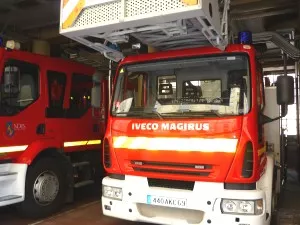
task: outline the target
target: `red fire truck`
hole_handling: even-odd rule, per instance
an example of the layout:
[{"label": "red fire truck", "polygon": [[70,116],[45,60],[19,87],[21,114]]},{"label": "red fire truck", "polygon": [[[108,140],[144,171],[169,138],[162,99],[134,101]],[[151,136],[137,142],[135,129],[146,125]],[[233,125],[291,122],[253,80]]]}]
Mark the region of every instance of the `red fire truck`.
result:
[{"label": "red fire truck", "polygon": [[[104,166],[109,175],[103,179],[103,191],[102,202],[103,214],[128,220],[165,224],[249,224],[254,225],[269,224],[272,211],[272,200],[276,195],[275,184],[281,181],[276,181],[273,152],[267,151],[263,125],[273,120],[264,114],[265,100],[261,67],[257,61],[254,48],[249,45],[229,45],[225,51],[211,47],[169,51],[128,57],[121,62],[115,79],[112,104],[103,145]],[[277,88],[277,102],[284,107],[293,102],[293,78],[286,76],[278,77]],[[276,98],[276,92],[267,98]]]},{"label": "red fire truck", "polygon": [[[44,56],[16,50],[0,48],[0,64],[2,72],[0,78],[0,128],[2,136],[0,150],[0,206],[4,206],[17,203],[18,208],[24,215],[32,217],[42,217],[50,214],[57,210],[63,203],[72,199],[73,189],[94,183],[96,177],[101,177],[101,170],[102,166],[99,162],[101,145],[101,139],[105,130],[104,120],[92,116],[91,101],[91,92],[93,84],[93,76],[95,69],[75,62]],[[106,101],[104,98],[101,113],[97,116],[105,116]]]}]

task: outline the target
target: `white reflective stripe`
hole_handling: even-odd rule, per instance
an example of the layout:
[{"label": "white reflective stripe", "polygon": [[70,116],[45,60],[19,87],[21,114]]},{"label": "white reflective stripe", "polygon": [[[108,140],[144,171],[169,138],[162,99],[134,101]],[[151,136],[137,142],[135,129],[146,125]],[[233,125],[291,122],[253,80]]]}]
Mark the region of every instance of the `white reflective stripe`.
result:
[{"label": "white reflective stripe", "polygon": [[29,145],[23,145],[21,146],[12,146],[0,147],[0,153],[7,153],[16,152],[25,151],[28,146]]},{"label": "white reflective stripe", "polygon": [[79,146],[90,145],[94,145],[101,144],[101,140],[86,140],[82,141],[78,141],[64,142],[64,147],[70,147]]},{"label": "white reflective stripe", "polygon": [[136,139],[129,144],[129,149],[138,149],[141,147],[139,146],[144,146],[145,144],[146,143],[147,143],[149,148],[152,148],[149,145],[149,140],[147,138],[143,137],[137,137]]},{"label": "white reflective stripe", "polygon": [[118,137],[113,137],[113,148],[130,149],[158,150],[173,151],[186,151],[207,152],[223,152],[234,153],[236,150],[238,139],[214,138],[164,138],[158,137],[154,138],[142,137],[130,137],[122,136]]},{"label": "white reflective stripe", "polygon": [[114,148],[121,148],[129,138],[125,136],[121,136],[117,137],[114,137],[113,140],[113,144]]}]

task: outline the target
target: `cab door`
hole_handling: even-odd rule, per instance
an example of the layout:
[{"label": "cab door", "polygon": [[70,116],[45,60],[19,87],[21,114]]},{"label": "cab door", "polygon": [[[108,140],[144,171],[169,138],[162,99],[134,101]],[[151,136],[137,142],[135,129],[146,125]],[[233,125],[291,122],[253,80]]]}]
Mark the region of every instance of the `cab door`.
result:
[{"label": "cab door", "polygon": [[44,94],[42,91],[41,84],[43,84],[43,78],[41,75],[40,64],[38,58],[34,57],[26,57],[21,54],[15,55],[15,52],[9,52],[4,58],[4,64],[2,70],[2,74],[0,86],[0,128],[2,135],[0,146],[7,146],[6,151],[11,152],[18,152],[20,153],[26,149],[30,144],[39,139],[44,138],[43,134],[38,132],[38,127],[45,122],[44,113],[45,105],[43,100]]},{"label": "cab door", "polygon": [[69,101],[69,107],[66,111],[66,115],[63,129],[64,135],[65,151],[83,151],[91,149],[99,149],[101,141],[100,133],[104,133],[104,127],[99,124],[99,121],[92,116],[91,99],[91,92],[93,85],[92,77],[93,76],[79,73],[73,73],[71,76],[71,81]]}]

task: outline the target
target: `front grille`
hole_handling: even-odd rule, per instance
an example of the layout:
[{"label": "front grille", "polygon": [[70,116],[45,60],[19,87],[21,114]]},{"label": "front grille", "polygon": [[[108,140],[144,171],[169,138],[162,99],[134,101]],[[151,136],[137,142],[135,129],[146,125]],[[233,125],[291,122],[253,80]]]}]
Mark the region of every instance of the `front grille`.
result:
[{"label": "front grille", "polygon": [[249,141],[246,146],[246,149],[244,157],[243,167],[242,172],[242,176],[245,178],[250,178],[252,176],[253,172],[253,161],[254,163],[253,156],[253,147],[251,143]]},{"label": "front grille", "polygon": [[104,160],[104,164],[106,168],[110,168],[111,166],[111,160],[110,147],[109,143],[107,139],[104,140],[104,146],[103,144],[104,153],[103,151],[104,156],[102,157],[104,157],[103,162]]},{"label": "front grille", "polygon": [[159,187],[164,188],[177,189],[193,191],[195,183],[196,182],[190,181],[180,181],[174,180],[160,179],[148,178],[148,186],[151,187]]},{"label": "front grille", "polygon": [[134,168],[135,171],[147,172],[158,173],[170,174],[183,175],[187,175],[204,176],[208,176],[209,174],[209,172],[203,172],[187,171],[177,171],[167,170],[157,169],[141,168]]},{"label": "front grille", "polygon": [[202,164],[193,164],[171,163],[161,162],[141,161],[140,161],[135,160],[131,161],[131,167],[132,167],[134,171],[143,172],[147,172],[165,174],[181,175],[206,177],[210,175],[213,171],[213,167],[212,165]]}]

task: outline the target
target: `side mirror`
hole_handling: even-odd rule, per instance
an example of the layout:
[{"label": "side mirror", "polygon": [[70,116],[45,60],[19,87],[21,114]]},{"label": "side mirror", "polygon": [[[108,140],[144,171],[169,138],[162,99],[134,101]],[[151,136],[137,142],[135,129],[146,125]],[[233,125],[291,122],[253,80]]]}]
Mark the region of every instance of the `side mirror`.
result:
[{"label": "side mirror", "polygon": [[276,83],[277,89],[276,87],[277,97],[277,104],[282,106],[295,104],[294,103],[294,78],[291,76],[279,76],[277,79],[277,85]]},{"label": "side mirror", "polygon": [[281,106],[281,116],[284,117],[286,116],[288,112],[288,107],[286,106],[294,104],[294,78],[291,76],[279,76],[277,79],[277,86],[276,90],[277,94],[277,104]]},{"label": "side mirror", "polygon": [[92,88],[91,93],[91,104],[93,108],[100,108],[101,104],[101,89],[100,84],[94,84],[96,85]]},{"label": "side mirror", "polygon": [[93,87],[91,91],[91,106],[94,108],[98,108],[98,110],[101,106],[101,84],[102,74],[99,72],[97,70],[93,76]]},{"label": "side mirror", "polygon": [[281,114],[280,116],[275,118],[271,118],[261,113],[260,116],[260,123],[263,124],[269,123],[273,121],[277,120],[286,116],[288,112],[288,105],[294,104],[294,78],[291,76],[279,76],[277,77],[276,88],[277,100],[277,104],[281,106]]}]

